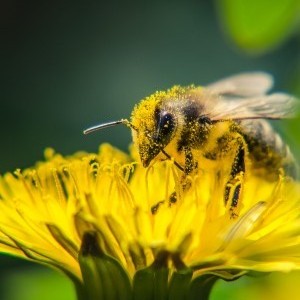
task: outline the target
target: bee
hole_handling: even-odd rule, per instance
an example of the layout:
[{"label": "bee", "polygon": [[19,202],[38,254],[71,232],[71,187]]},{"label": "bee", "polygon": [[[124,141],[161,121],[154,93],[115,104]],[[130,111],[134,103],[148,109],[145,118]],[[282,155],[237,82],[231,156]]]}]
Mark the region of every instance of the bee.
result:
[{"label": "bee", "polygon": [[[239,177],[245,173],[247,158],[251,163],[252,169],[255,173],[271,180],[278,178],[279,170],[283,169],[286,174],[295,177],[296,171],[295,160],[289,148],[266,120],[275,120],[292,117],[298,100],[286,93],[277,93],[267,94],[273,84],[272,78],[269,74],[261,72],[254,72],[235,75],[203,87],[191,85],[186,87],[176,86],[166,91],[159,91],[147,97],[134,107],[130,120],[124,119],[91,127],[83,132],[87,133],[119,124],[125,124],[131,128],[134,144],[137,148],[143,166],[147,167],[152,163],[159,160],[173,159],[175,164],[183,174],[182,181],[184,188],[188,188],[185,178],[199,169],[211,164],[220,168],[224,165],[224,161],[231,159],[228,179],[224,188],[224,201],[226,205],[230,198],[233,209],[237,204],[241,188]],[[177,199],[174,193],[170,198],[174,203]]]}]

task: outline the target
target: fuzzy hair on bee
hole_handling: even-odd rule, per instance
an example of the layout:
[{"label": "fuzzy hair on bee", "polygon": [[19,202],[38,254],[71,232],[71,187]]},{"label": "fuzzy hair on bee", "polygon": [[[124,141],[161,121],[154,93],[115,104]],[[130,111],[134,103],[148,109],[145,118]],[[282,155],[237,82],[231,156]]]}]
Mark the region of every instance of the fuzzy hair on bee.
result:
[{"label": "fuzzy hair on bee", "polygon": [[[142,100],[133,109],[130,120],[125,119],[95,126],[85,131],[85,133],[123,123],[132,129],[133,142],[137,149],[143,166],[147,167],[151,164],[161,160],[172,159],[174,163],[182,172],[184,178],[200,168],[205,169],[211,167],[222,169],[230,162],[227,172],[229,180],[225,185],[224,194],[225,205],[230,198],[233,209],[237,205],[239,194],[242,189],[238,179],[245,171],[248,160],[251,164],[251,169],[259,176],[263,176],[269,180],[277,180],[282,169],[288,176],[296,177],[297,171],[295,160],[288,146],[266,120],[275,120],[293,117],[298,106],[299,101],[289,94],[279,92],[268,94],[273,85],[272,75],[262,72],[250,72],[232,76],[206,86],[198,86],[192,85],[185,87],[175,86],[165,91],[158,91]],[[182,179],[183,185],[187,186]]]},{"label": "fuzzy hair on bee", "polygon": [[273,86],[272,76],[263,72],[252,72],[235,75],[204,87],[191,85],[186,87],[175,86],[166,91],[159,91],[147,97],[135,106],[132,112],[130,122],[126,119],[99,125],[88,129],[85,133],[120,124],[125,124],[132,129],[133,141],[138,150],[141,161],[144,167],[157,160],[174,159],[175,164],[186,174],[190,174],[201,165],[201,159],[219,160],[235,152],[241,142],[246,146],[250,159],[259,172],[275,176],[280,168],[284,168],[289,173],[295,173],[295,161],[288,147],[266,120],[270,119],[274,120],[293,117],[298,104],[295,98],[285,93],[278,93],[266,94]]},{"label": "fuzzy hair on bee", "polygon": [[137,129],[132,131],[134,143],[138,148],[142,164],[146,167],[154,160],[161,160],[172,157],[179,167],[188,175],[201,166],[201,160],[207,159],[220,161],[226,157],[233,156],[242,143],[256,171],[273,178],[278,175],[278,169],[283,168],[291,175],[295,175],[295,161],[288,147],[266,120],[271,119],[279,119],[292,117],[295,111],[297,100],[288,94],[280,93],[267,94],[273,83],[271,75],[259,72],[236,75],[204,87],[197,87],[193,85],[187,87],[175,86],[167,91],[157,92],[141,101],[133,110],[130,123]]}]

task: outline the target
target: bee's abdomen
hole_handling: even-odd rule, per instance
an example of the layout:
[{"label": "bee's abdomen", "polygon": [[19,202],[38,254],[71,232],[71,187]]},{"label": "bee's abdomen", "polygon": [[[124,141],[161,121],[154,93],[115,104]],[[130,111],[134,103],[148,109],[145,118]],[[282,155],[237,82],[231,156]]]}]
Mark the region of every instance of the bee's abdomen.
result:
[{"label": "bee's abdomen", "polygon": [[287,144],[285,144],[279,134],[274,131],[274,130],[268,122],[264,120],[244,120],[240,122],[241,128],[241,134],[243,135],[248,146],[249,156],[253,167],[256,172],[271,180],[278,178],[280,168],[284,170],[285,174],[294,178],[297,177],[297,165],[293,156]]}]

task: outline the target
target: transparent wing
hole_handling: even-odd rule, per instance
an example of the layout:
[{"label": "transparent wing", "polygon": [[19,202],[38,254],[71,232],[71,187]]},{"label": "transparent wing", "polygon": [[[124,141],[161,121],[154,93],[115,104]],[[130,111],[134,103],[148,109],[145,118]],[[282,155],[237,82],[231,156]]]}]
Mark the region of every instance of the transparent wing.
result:
[{"label": "transparent wing", "polygon": [[207,86],[210,90],[216,93],[224,95],[231,95],[245,97],[249,97],[267,94],[266,93],[270,90],[273,85],[273,79],[271,75],[263,72],[251,72],[247,73],[243,73],[231,76],[220,80]]},{"label": "transparent wing", "polygon": [[235,120],[242,119],[258,119],[262,118],[269,119],[280,119],[293,117],[299,107],[299,102],[293,97],[284,93],[273,93],[275,94],[246,98],[228,98],[218,95],[216,101],[210,101],[210,107],[206,115],[212,120],[222,120],[231,119]]}]

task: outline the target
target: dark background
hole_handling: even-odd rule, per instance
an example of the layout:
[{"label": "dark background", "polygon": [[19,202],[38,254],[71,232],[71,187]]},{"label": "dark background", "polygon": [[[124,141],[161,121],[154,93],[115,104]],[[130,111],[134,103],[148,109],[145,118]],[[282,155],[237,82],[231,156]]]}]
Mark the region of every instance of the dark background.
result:
[{"label": "dark background", "polygon": [[92,1],[46,1],[34,2],[10,0],[0,4],[0,22],[4,33],[1,44],[1,86],[0,93],[1,105],[0,132],[1,140],[0,172],[31,165],[37,160],[42,158],[44,148],[50,146],[66,155],[79,150],[97,151],[98,144],[107,141],[125,150],[131,139],[129,130],[121,127],[105,130],[89,136],[82,136],[83,129],[96,123],[128,117],[135,103],[147,95],[159,89],[168,88],[175,84],[204,84],[234,73],[252,70],[262,70],[273,73],[276,80],[276,89],[288,90],[295,74],[295,63],[299,58],[299,44],[296,39],[291,39],[278,49],[266,55],[258,57],[249,57],[241,52],[225,37],[213,1],[152,1],[148,4],[140,1],[112,1],[108,2]]},{"label": "dark background", "polygon": [[[300,69],[300,43],[295,37],[287,40],[281,46],[262,56],[248,56],[232,44],[219,20],[214,1],[151,1],[147,3],[142,1],[41,1],[37,2],[27,1],[7,0],[0,3],[0,24],[1,28],[0,59],[1,74],[0,103],[0,136],[1,140],[0,157],[0,173],[30,166],[42,158],[44,149],[49,146],[64,154],[71,154],[79,150],[97,151],[99,143],[109,142],[126,151],[131,139],[129,130],[120,126],[102,131],[89,136],[83,136],[82,130],[97,123],[129,117],[134,104],[144,97],[157,90],[168,88],[175,84],[205,84],[229,75],[245,71],[262,70],[273,74],[276,81],[275,89],[291,92],[298,83],[296,76]],[[8,269],[17,272],[32,265],[3,257],[0,263],[0,280],[6,273]],[[298,154],[294,145],[300,140],[286,129],[284,135]],[[280,128],[281,132],[290,126],[283,123]],[[299,128],[294,122],[294,132]]]}]

